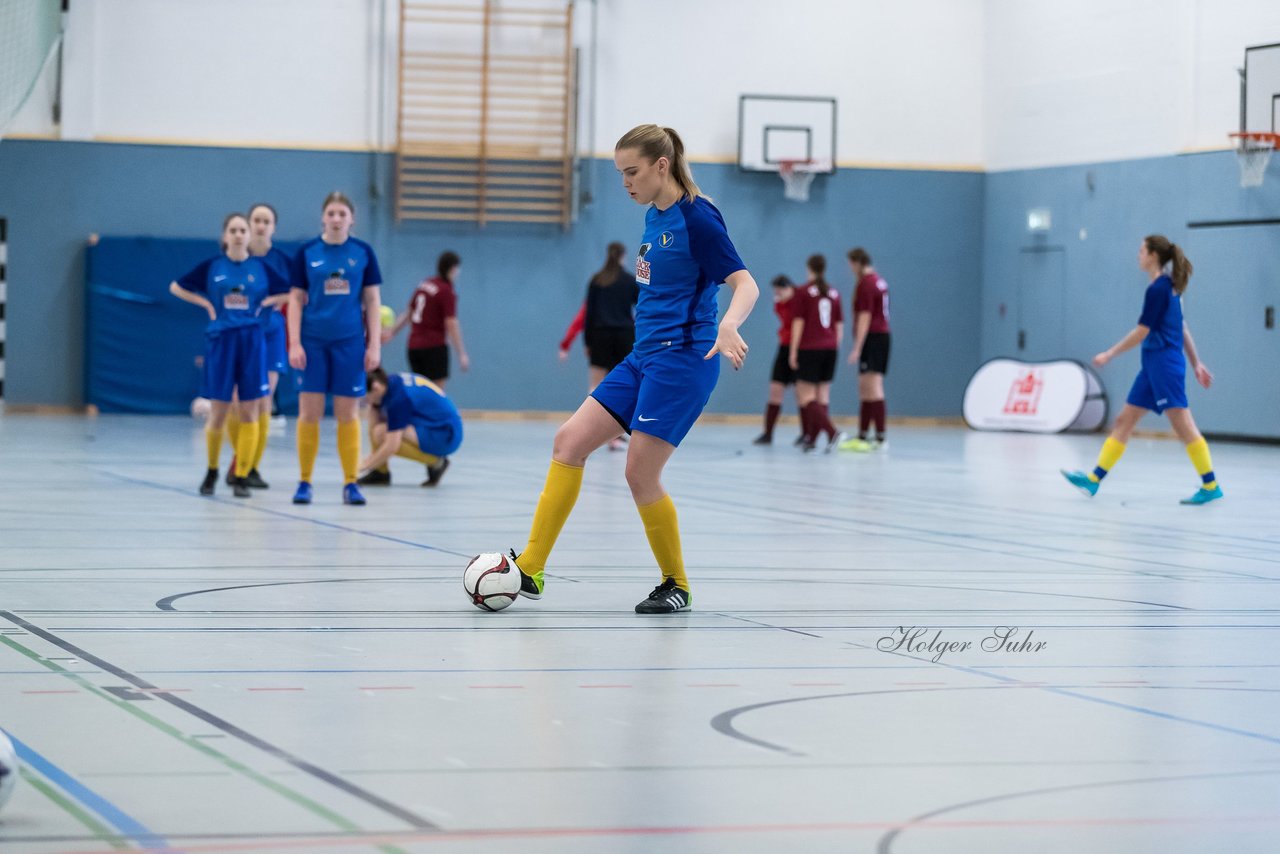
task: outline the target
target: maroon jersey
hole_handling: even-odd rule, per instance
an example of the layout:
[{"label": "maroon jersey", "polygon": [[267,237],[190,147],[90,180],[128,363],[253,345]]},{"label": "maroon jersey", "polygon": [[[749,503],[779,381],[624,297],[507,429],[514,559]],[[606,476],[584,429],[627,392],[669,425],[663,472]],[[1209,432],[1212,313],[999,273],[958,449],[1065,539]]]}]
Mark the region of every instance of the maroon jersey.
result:
[{"label": "maroon jersey", "polygon": [[456,316],[456,295],[450,282],[439,277],[422,280],[413,296],[409,308],[412,326],[408,347],[412,349],[423,349],[446,345],[445,320]]},{"label": "maroon jersey", "polygon": [[842,321],[842,308],[838,292],[829,285],[825,292],[814,282],[795,288],[795,294],[790,302],[793,306],[793,317],[803,319],[804,323],[798,350],[836,350],[839,344],[835,327]]},{"label": "maroon jersey", "polygon": [[780,322],[778,333],[779,345],[788,346],[791,341],[791,331],[793,316],[792,308],[794,303],[794,296],[787,301],[774,303],[774,311]]},{"label": "maroon jersey", "polygon": [[875,271],[862,275],[857,285],[853,301],[853,313],[868,312],[872,315],[868,333],[886,333],[890,332],[889,321],[889,300],[887,283]]}]

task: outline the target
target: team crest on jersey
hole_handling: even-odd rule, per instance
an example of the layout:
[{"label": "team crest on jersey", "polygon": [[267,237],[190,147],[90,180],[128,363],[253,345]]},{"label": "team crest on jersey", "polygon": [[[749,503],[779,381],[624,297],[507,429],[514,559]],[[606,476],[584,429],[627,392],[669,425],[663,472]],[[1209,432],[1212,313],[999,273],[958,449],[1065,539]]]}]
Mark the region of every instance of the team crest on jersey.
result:
[{"label": "team crest on jersey", "polygon": [[324,293],[326,296],[333,295],[348,295],[351,293],[349,281],[343,278],[340,273],[334,272],[324,282]]},{"label": "team crest on jersey", "polygon": [[651,267],[649,262],[645,260],[646,253],[652,248],[652,243],[645,243],[641,245],[638,253],[636,263],[636,273],[635,277],[639,285],[650,285]]},{"label": "team crest on jersey", "polygon": [[659,237],[658,243],[661,248],[668,248],[674,243],[674,236],[669,232],[663,232]]},{"label": "team crest on jersey", "polygon": [[348,258],[347,261],[349,267],[354,268],[357,264],[356,260],[352,258]]},{"label": "team crest on jersey", "polygon": [[249,274],[247,277],[247,281],[252,284],[255,280],[255,279],[253,274]]}]

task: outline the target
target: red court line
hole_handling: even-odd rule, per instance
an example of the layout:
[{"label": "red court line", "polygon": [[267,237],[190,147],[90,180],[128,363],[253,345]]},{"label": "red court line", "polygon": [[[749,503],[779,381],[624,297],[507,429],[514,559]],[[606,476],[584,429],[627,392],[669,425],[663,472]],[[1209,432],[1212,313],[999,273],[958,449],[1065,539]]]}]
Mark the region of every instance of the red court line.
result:
[{"label": "red court line", "polygon": [[[1095,827],[1168,827],[1214,825],[1280,824],[1280,815],[1228,816],[1152,818],[1109,818],[927,821],[918,823],[882,821],[780,824],[706,825],[640,827],[562,828],[525,828],[420,832],[415,831],[396,834],[349,834],[308,838],[248,840],[204,845],[183,845],[179,848],[148,849],[149,854],[205,854],[209,852],[235,852],[284,849],[386,845],[496,839],[675,836],[726,834],[864,831],[899,831]],[[62,854],[101,854],[99,848]]]},{"label": "red court line", "polygon": [[24,690],[20,693],[30,695],[53,694],[76,694],[81,693],[77,690]]}]

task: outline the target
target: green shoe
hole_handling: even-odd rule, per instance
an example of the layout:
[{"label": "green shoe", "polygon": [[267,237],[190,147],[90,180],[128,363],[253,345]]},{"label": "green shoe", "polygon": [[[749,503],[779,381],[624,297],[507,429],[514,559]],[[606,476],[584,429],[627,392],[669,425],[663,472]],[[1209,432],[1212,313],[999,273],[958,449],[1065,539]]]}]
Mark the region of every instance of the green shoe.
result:
[{"label": "green shoe", "polygon": [[861,453],[866,453],[875,449],[875,445],[867,440],[858,438],[852,438],[838,444],[839,450],[856,452]]},{"label": "green shoe", "polygon": [[510,562],[520,572],[521,584],[520,595],[535,600],[542,598],[544,586],[544,572],[540,571],[531,575],[526,573],[519,567],[517,554],[511,548],[510,553]]},{"label": "green shoe", "polygon": [[1201,505],[1223,497],[1223,493],[1220,486],[1215,485],[1214,489],[1207,489],[1202,487],[1193,495],[1180,501],[1182,505]]},{"label": "green shoe", "polygon": [[1097,494],[1100,482],[1090,478],[1084,473],[1080,471],[1071,471],[1061,470],[1062,475],[1074,486],[1091,497]]}]

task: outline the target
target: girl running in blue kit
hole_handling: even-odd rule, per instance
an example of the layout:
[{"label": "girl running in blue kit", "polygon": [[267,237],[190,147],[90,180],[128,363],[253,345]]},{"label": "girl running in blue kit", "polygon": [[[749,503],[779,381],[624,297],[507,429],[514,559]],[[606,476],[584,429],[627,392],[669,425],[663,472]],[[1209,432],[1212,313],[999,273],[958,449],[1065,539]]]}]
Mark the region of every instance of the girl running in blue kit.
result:
[{"label": "girl running in blue kit", "polygon": [[[543,594],[545,564],[558,535],[576,502],[587,457],[623,429],[631,435],[625,474],[663,580],[635,609],[638,614],[662,614],[687,610],[691,604],[690,588],[684,567],[675,506],[661,483],[662,470],[707,403],[719,376],[718,353],[730,359],[737,370],[749,351],[738,331],[758,298],[758,287],[729,238],[721,214],[693,181],[680,137],[672,129],[650,124],[631,129],[615,146],[615,163],[630,198],[647,207],[643,238],[636,254],[635,279],[639,286],[633,351],[604,378],[555,436],[550,470],[536,509],[529,540],[521,554],[510,553],[522,574],[522,595],[536,600]],[[717,324],[717,289],[722,281],[734,291],[724,318]]]},{"label": "girl running in blue kit", "polygon": [[1118,461],[1135,426],[1147,411],[1166,414],[1203,482],[1196,493],[1180,502],[1197,506],[1224,497],[1213,470],[1208,446],[1191,416],[1185,391],[1186,356],[1200,385],[1209,389],[1213,376],[1200,361],[1182,313],[1181,299],[1194,269],[1179,247],[1161,235],[1146,236],[1138,253],[1139,266],[1151,277],[1138,325],[1113,347],[1095,356],[1092,362],[1100,368],[1117,355],[1141,344],[1141,368],[1092,472],[1062,471],[1067,480],[1088,495],[1095,495],[1103,478]]}]

